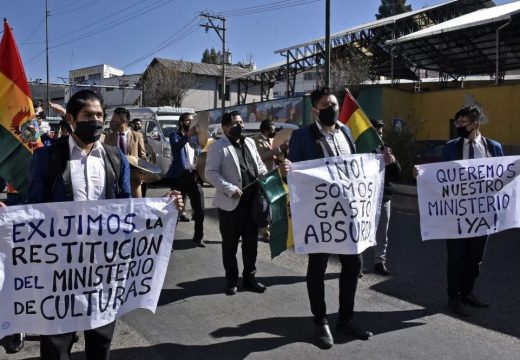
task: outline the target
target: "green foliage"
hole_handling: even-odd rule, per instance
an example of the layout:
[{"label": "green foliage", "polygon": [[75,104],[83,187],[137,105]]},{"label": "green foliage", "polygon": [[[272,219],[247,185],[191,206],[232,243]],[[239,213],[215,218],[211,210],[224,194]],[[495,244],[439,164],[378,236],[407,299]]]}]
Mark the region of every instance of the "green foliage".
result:
[{"label": "green foliage", "polygon": [[202,63],[215,64],[220,64],[221,62],[221,52],[219,51],[217,52],[212,46],[211,50],[205,49],[203,53],[201,61]]},{"label": "green foliage", "polygon": [[410,128],[405,122],[405,124],[400,131],[396,131],[390,126],[385,126],[384,131],[384,141],[391,149],[397,160],[401,166],[401,178],[400,183],[409,184],[415,184],[415,180],[413,176],[413,169],[416,152],[415,137],[415,130]]},{"label": "green foliage", "polygon": [[381,4],[378,9],[379,13],[375,15],[378,20],[384,18],[411,11],[412,9],[411,5],[407,5],[405,0],[381,0]]}]

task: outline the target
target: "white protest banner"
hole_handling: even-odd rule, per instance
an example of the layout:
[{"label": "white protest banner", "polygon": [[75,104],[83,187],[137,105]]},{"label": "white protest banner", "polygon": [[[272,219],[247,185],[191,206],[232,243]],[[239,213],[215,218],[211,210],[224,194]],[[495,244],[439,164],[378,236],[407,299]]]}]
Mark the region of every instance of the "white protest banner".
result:
[{"label": "white protest banner", "polygon": [[155,312],[165,275],[172,247],[176,224],[177,210],[169,198],[143,198],[53,203],[6,207],[0,211],[0,332],[0,338],[9,334],[23,332],[47,335],[94,328],[104,325],[137,308],[143,308]]},{"label": "white protest banner", "polygon": [[417,178],[417,185],[422,240],[464,238],[482,236],[492,234],[503,230],[520,226],[520,203],[518,199],[520,184],[518,177],[520,162],[520,157],[516,156],[472,159],[421,165],[417,166],[419,174]]},{"label": "white protest banner", "polygon": [[379,216],[384,184],[384,163],[382,155],[374,154],[358,154],[349,156],[326,158],[292,163],[288,178],[292,219],[294,235],[295,252],[300,254],[313,253],[358,254],[367,248],[376,244],[375,237]]}]

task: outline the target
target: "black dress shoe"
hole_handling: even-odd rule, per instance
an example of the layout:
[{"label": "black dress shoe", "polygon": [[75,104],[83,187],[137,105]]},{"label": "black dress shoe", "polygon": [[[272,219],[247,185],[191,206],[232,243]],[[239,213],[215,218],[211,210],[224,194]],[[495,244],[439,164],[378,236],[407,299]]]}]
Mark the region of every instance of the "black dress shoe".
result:
[{"label": "black dress shoe", "polygon": [[206,246],[205,242],[201,239],[200,240],[196,239],[193,239],[193,241],[196,245],[198,247],[205,248]]},{"label": "black dress shoe", "polygon": [[449,309],[455,314],[461,317],[468,317],[469,315],[464,309],[461,301],[459,297],[454,297],[449,299],[448,305]]},{"label": "black dress shoe", "polygon": [[315,339],[318,346],[322,349],[327,349],[331,348],[334,344],[334,341],[328,324],[325,324],[321,325],[316,325]]},{"label": "black dress shoe", "polygon": [[359,272],[358,277],[359,279],[363,278],[364,275],[363,270],[359,270],[361,271]]},{"label": "black dress shoe", "polygon": [[252,278],[244,278],[243,281],[243,285],[244,289],[259,293],[264,293],[266,289],[266,286],[259,282],[254,277]]},{"label": "black dress shoe", "polygon": [[225,293],[226,295],[231,296],[236,294],[237,292],[237,288],[236,283],[228,283],[226,286]]},{"label": "black dress shoe", "polygon": [[20,351],[24,346],[25,333],[20,333],[18,334],[14,334],[10,336],[5,346],[5,352],[11,354],[16,353]]},{"label": "black dress shoe", "polygon": [[389,270],[386,267],[385,263],[381,263],[376,263],[374,266],[374,272],[380,275],[384,276],[388,276],[391,274]]},{"label": "black dress shoe", "polygon": [[474,296],[473,294],[469,293],[470,294],[462,295],[461,298],[461,302],[464,304],[471,305],[469,306],[480,308],[489,308],[489,304],[485,303],[484,303]]},{"label": "black dress shoe", "polygon": [[185,215],[180,215],[178,218],[179,221],[182,222],[190,222],[190,219]]},{"label": "black dress shoe", "polygon": [[360,327],[351,320],[349,321],[338,321],[337,325],[336,330],[341,333],[344,333],[353,337],[357,338],[361,340],[368,340],[373,334],[372,332],[361,329]]}]

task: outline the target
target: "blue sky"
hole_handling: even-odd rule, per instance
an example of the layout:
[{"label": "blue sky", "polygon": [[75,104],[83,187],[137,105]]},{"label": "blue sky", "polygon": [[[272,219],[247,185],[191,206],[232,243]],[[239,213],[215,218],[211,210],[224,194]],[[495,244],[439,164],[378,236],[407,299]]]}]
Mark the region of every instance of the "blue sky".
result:
[{"label": "blue sky", "polygon": [[[48,0],[50,14],[49,21],[49,42],[50,80],[60,82],[59,77],[68,77],[68,70],[105,63],[122,69],[128,74],[141,73],[155,56],[199,62],[205,48],[221,49],[221,41],[213,30],[206,32],[198,24],[202,19],[196,15],[203,11],[216,13],[227,12],[226,35],[228,47],[233,55],[233,62],[246,61],[251,57],[260,68],[284,59],[273,51],[324,36],[324,28],[325,0],[221,0]],[[6,17],[13,30],[24,64],[28,79],[45,79],[45,0],[0,0],[0,17]],[[331,0],[331,33],[375,20],[381,0]],[[438,0],[408,0],[414,10],[443,2]],[[512,0],[496,0],[499,6]]]}]

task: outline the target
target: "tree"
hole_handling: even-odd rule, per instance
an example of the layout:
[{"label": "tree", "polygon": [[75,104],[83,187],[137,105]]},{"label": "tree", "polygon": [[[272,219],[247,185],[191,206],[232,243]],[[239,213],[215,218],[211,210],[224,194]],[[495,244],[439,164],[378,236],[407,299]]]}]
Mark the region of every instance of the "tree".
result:
[{"label": "tree", "polygon": [[[370,78],[370,58],[365,55],[356,49],[346,47],[331,54],[331,60],[330,81],[329,86],[341,102],[345,94],[345,89],[348,88],[354,94],[358,92],[361,85]],[[323,86],[325,82],[323,77],[324,73],[320,71],[318,85]]]},{"label": "tree", "polygon": [[143,95],[144,99],[143,106],[162,106],[167,105],[181,107],[184,99],[191,90],[198,87],[199,82],[196,76],[193,72],[193,64],[184,62],[182,61],[161,62],[157,62],[149,67],[143,75],[142,80]]},{"label": "tree", "polygon": [[406,5],[406,0],[381,0],[381,4],[378,9],[379,13],[375,15],[378,20],[384,18],[403,13],[411,11],[412,9],[411,5]]},{"label": "tree", "polygon": [[208,49],[206,48],[203,53],[201,61],[201,63],[209,63],[210,53]]},{"label": "tree", "polygon": [[205,49],[203,53],[201,62],[203,63],[214,64],[221,64],[221,52],[219,51],[217,52],[212,46],[211,50]]}]

